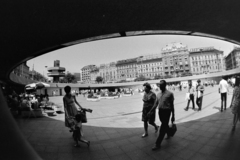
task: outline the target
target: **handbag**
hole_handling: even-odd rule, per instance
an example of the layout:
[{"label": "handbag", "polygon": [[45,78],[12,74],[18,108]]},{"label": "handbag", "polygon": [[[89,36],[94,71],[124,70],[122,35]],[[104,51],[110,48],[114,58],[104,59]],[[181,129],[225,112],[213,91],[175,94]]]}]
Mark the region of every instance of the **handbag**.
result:
[{"label": "handbag", "polygon": [[171,123],[173,124],[169,127],[168,133],[168,137],[169,136],[173,137],[175,134],[177,130],[177,127],[175,123]]},{"label": "handbag", "polygon": [[87,111],[81,110],[77,112],[79,113],[78,114],[82,115],[81,116],[81,122],[83,123],[87,123],[87,119],[86,112]]},{"label": "handbag", "polygon": [[189,100],[190,98],[190,93],[186,93],[185,100]]}]

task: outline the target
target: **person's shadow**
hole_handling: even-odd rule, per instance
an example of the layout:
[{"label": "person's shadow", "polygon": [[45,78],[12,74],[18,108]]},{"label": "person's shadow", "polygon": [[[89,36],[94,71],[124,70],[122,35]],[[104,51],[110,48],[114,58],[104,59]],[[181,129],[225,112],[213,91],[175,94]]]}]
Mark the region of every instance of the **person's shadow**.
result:
[{"label": "person's shadow", "polygon": [[213,109],[217,109],[217,110],[221,111],[221,107],[218,107],[214,106]]}]

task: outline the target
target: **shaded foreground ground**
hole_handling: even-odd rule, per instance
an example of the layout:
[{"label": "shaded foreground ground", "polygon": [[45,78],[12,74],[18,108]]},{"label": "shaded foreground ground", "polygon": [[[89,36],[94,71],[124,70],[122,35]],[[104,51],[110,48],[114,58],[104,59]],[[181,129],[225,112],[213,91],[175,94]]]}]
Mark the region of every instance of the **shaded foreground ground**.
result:
[{"label": "shaded foreground ground", "polygon": [[[117,114],[119,111],[127,113],[128,109],[116,107],[116,109],[107,105],[109,101],[103,101],[100,103],[92,103],[92,105],[88,102],[80,101],[82,105],[87,105],[94,110],[93,114],[89,114],[89,122],[84,125],[84,139],[91,140],[91,145],[89,149],[86,145],[81,143],[81,147],[77,148],[73,147],[74,142],[68,129],[64,127],[63,118],[63,114],[54,117],[32,118],[28,119],[16,118],[17,122],[25,137],[42,158],[51,160],[58,159],[131,159],[135,160],[144,159],[174,159],[178,160],[185,159],[207,159],[211,160],[218,159],[239,159],[240,155],[239,149],[240,147],[240,125],[237,126],[235,132],[231,132],[232,122],[232,114],[229,109],[221,113],[217,109],[220,104],[219,97],[216,98],[216,88],[210,88],[205,92],[213,95],[204,97],[203,111],[199,112],[191,111],[185,112],[183,109],[187,102],[181,103],[183,93],[175,93],[176,99],[175,105],[177,106],[176,113],[178,130],[175,136],[169,140],[165,140],[162,144],[162,149],[158,151],[151,151],[151,147],[154,145],[157,135],[154,131],[153,127],[149,127],[149,136],[143,139],[140,137],[143,132],[141,117],[141,113],[137,112],[142,110],[133,105],[141,105],[141,102],[134,104],[142,98],[139,94],[132,97],[133,101],[132,107],[131,114]],[[125,106],[129,108],[130,99],[124,97],[116,101],[112,101],[110,104],[117,102],[122,102],[121,106]],[[109,117],[103,117],[106,113]],[[231,97],[229,95],[229,104]],[[62,98],[60,96],[59,103]],[[195,118],[199,116],[203,118]],[[159,124],[159,120],[156,122]]]}]

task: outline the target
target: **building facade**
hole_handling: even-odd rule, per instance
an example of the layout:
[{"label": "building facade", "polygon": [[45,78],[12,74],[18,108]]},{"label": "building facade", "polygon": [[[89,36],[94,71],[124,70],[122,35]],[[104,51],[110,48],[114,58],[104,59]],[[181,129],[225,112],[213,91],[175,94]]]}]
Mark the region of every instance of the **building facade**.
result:
[{"label": "building facade", "polygon": [[53,77],[53,81],[54,83],[58,83],[60,79],[60,77],[64,77],[65,75],[65,73],[64,73],[66,69],[64,67],[60,67],[60,62],[59,60],[55,60],[54,62],[54,66],[53,67],[49,67],[47,68],[48,74],[47,72],[48,77]]},{"label": "building facade", "polygon": [[203,48],[194,48],[189,50],[190,58],[191,71],[193,75],[204,74],[218,72],[223,71],[224,66],[223,63],[223,51],[218,50],[213,47],[207,47]]},{"label": "building facade", "polygon": [[102,78],[103,78],[103,82],[106,83],[116,82],[117,80],[117,70],[116,63],[114,62],[112,62],[108,64],[101,64],[99,69],[99,73]]},{"label": "building facade", "polygon": [[162,56],[164,75],[167,76],[174,77],[178,77],[185,73],[189,73],[190,72],[189,57],[188,47],[187,46],[182,44],[183,43],[171,43],[167,45],[165,46],[167,47],[162,48]]},{"label": "building facade", "polygon": [[99,75],[100,77],[99,68],[96,67],[96,68],[90,71],[90,83],[97,83],[96,80],[96,79]]},{"label": "building facade", "polygon": [[136,76],[138,77],[142,75],[143,76],[146,78],[153,79],[157,76],[164,77],[163,64],[162,57],[161,53],[157,54],[153,54],[149,55],[141,56],[137,59],[137,72]]},{"label": "building facade", "polygon": [[81,70],[82,71],[82,75],[81,78],[82,76],[82,81],[85,83],[91,83],[91,81],[90,72],[96,69],[98,67],[95,65],[86,65],[88,66],[84,66]]},{"label": "building facade", "polygon": [[238,68],[240,67],[240,48],[238,47],[234,47],[234,48],[225,58],[225,64],[226,70],[228,70]]},{"label": "building facade", "polygon": [[137,58],[130,58],[132,59],[121,60],[117,61],[116,65],[117,71],[117,77],[118,81],[124,80],[129,81],[133,81],[138,75],[137,70],[138,72],[137,63]]},{"label": "building facade", "polygon": [[27,66],[26,62],[21,64],[13,70],[13,73],[19,76],[29,79],[31,78],[29,72],[29,66]]}]

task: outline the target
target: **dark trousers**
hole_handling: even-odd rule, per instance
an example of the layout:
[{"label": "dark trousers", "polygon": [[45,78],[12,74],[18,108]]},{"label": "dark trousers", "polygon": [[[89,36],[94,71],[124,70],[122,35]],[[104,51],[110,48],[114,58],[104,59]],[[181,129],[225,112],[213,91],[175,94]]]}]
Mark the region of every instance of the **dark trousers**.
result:
[{"label": "dark trousers", "polygon": [[189,97],[190,99],[188,101],[186,109],[190,108],[189,107],[190,101],[192,101],[193,110],[195,108],[194,97],[193,93],[192,95],[191,93]]},{"label": "dark trousers", "polygon": [[196,103],[198,106],[199,110],[203,109],[202,108],[202,104],[203,96],[201,97],[197,98],[199,97],[196,98]]},{"label": "dark trousers", "polygon": [[221,110],[223,110],[223,106],[224,104],[224,109],[226,109],[227,101],[227,93],[221,93]]},{"label": "dark trousers", "polygon": [[166,133],[168,132],[169,128],[169,121],[171,113],[171,110],[167,109],[159,109],[159,118],[161,122],[161,125],[159,135],[157,139],[156,144],[158,146],[160,146],[163,139]]}]

